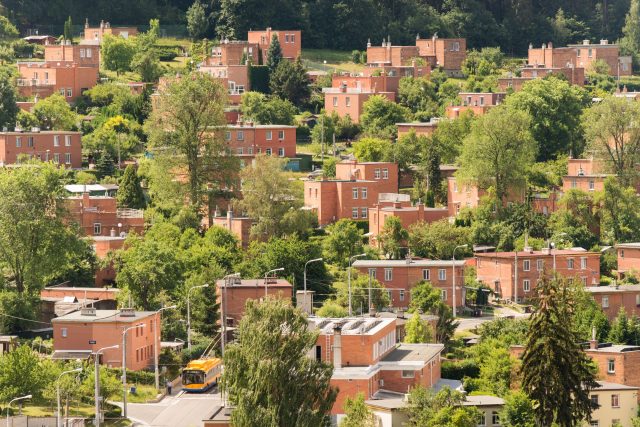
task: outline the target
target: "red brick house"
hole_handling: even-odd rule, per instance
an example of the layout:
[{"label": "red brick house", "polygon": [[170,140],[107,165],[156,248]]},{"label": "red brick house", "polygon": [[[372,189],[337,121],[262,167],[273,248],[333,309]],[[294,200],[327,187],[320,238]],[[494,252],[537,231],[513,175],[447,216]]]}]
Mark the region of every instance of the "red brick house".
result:
[{"label": "red brick house", "polygon": [[453,119],[457,118],[466,111],[473,111],[474,115],[484,115],[489,109],[502,103],[507,95],[505,92],[491,93],[471,93],[463,92],[458,95],[460,100],[458,105],[447,106],[445,114],[448,118]]},{"label": "red brick house", "polygon": [[82,67],[99,67],[100,61],[100,48],[92,44],[83,44],[82,42],[79,44],[72,44],[68,43],[64,44],[50,44],[45,46],[44,53],[45,62],[56,63],[67,63]]},{"label": "red brick house", "polygon": [[372,46],[370,42],[367,45],[367,63],[376,66],[405,66],[411,64],[412,60],[420,56],[420,49],[416,46],[393,46],[390,41],[383,39],[382,46]]},{"label": "red brick house", "polygon": [[60,93],[68,102],[72,102],[82,95],[84,91],[89,89],[96,85],[98,81],[98,67],[94,66],[81,66],[74,62],[17,62],[18,72],[20,76],[17,80],[18,91],[21,96],[28,97],[38,96],[40,98],[44,98],[55,93]]},{"label": "red brick house", "polygon": [[[583,249],[544,249],[540,251],[529,249],[523,251],[513,252],[475,253],[476,260],[477,278],[491,288],[501,299],[518,302],[532,298],[538,281],[546,271],[547,275],[554,270],[563,277],[580,279],[587,286],[597,286],[600,282],[600,254],[596,252],[589,252]],[[517,279],[517,284],[513,284]]]},{"label": "red brick house", "polygon": [[249,44],[258,45],[262,55],[263,64],[266,64],[268,57],[268,50],[274,34],[277,37],[281,47],[283,58],[290,60],[294,60],[300,56],[301,52],[301,46],[302,32],[299,30],[273,30],[269,27],[264,30],[249,31],[247,38]]},{"label": "red brick house", "polygon": [[121,236],[122,233],[136,232],[138,234],[142,234],[144,230],[144,219],[142,210],[132,209],[118,208],[116,198],[111,196],[91,196],[88,191],[79,196],[75,195],[66,198],[67,209],[73,221],[77,223],[86,236],[108,236],[112,237]]},{"label": "red brick house", "polygon": [[250,43],[247,41],[230,41],[227,39],[223,39],[219,45],[212,48],[211,54],[212,55],[205,60],[205,64],[210,66],[219,65],[229,66],[232,65],[246,65],[247,61],[255,65],[259,64],[259,52],[260,46],[256,43]]},{"label": "red brick house", "polygon": [[208,61],[198,66],[198,71],[209,75],[221,81],[228,91],[228,100],[231,105],[241,105],[241,97],[244,92],[251,90],[249,75],[249,67],[246,65],[214,65]]},{"label": "red brick house", "polygon": [[363,393],[366,401],[383,392],[407,393],[412,387],[420,385],[428,388],[437,386],[441,379],[440,359],[444,346],[440,344],[397,344],[395,319],[369,318],[349,318],[341,319],[309,318],[310,328],[320,330],[314,351],[309,356],[333,364],[334,370],[330,384],[340,390],[331,412],[333,421],[339,422],[344,413],[344,403],[347,397],[353,398],[359,393]]},{"label": "red brick house", "polygon": [[416,46],[419,48],[420,56],[426,59],[433,68],[440,67],[451,76],[462,76],[461,67],[466,58],[466,38],[439,38],[435,33],[430,39],[422,39],[418,36],[416,40]]},{"label": "red brick house", "polygon": [[400,76],[390,76],[386,75],[372,76],[360,76],[334,75],[332,81],[332,88],[323,88],[325,103],[325,111],[329,114],[335,112],[341,117],[348,115],[356,123],[360,122],[360,117],[363,111],[363,105],[372,95],[380,95],[385,97],[391,101],[395,101],[396,94],[400,80]]},{"label": "red brick house", "polygon": [[241,246],[245,249],[249,246],[250,240],[250,233],[254,220],[248,217],[238,217],[234,216],[233,211],[229,208],[226,215],[222,216],[219,210],[216,210],[213,219],[213,225],[224,228],[231,232],[238,240]]},{"label": "red brick house", "polygon": [[461,308],[464,304],[464,293],[463,289],[465,260],[456,260],[454,265],[453,260],[433,260],[413,258],[409,258],[405,260],[356,260],[352,265],[362,274],[369,275],[379,281],[388,290],[391,301],[391,307],[399,309],[407,309],[410,303],[412,290],[419,281],[427,280],[437,289],[441,291],[443,301],[452,308],[453,304],[453,272],[455,268],[456,282],[456,306]]},{"label": "red brick house", "polygon": [[307,208],[317,212],[319,225],[324,226],[343,218],[360,219],[368,219],[369,208],[373,207],[381,193],[398,193],[398,169],[396,163],[386,162],[368,162],[344,161],[336,164],[336,179],[309,180],[304,182],[304,203]]},{"label": "red brick house", "polygon": [[584,86],[585,82],[585,69],[580,67],[570,67],[572,66],[558,67],[530,66],[526,66],[521,69],[521,74],[519,77],[512,75],[505,77],[498,78],[498,88],[501,92],[510,90],[516,92],[522,89],[523,85],[527,82],[536,79],[543,78],[550,75],[563,76],[569,83],[580,86]]},{"label": "red brick house", "polygon": [[588,287],[587,289],[593,297],[596,302],[611,321],[617,316],[621,308],[623,307],[628,316],[640,315],[640,285],[624,285]]},{"label": "red brick house", "polygon": [[418,136],[425,136],[429,137],[433,135],[439,123],[439,119],[433,118],[428,122],[396,123],[397,131],[397,138],[399,139],[413,131]]},{"label": "red brick house", "polygon": [[640,274],[640,243],[620,243],[614,246],[617,252],[617,269],[618,277],[621,278],[630,272],[636,272],[636,274]]},{"label": "red brick house", "polygon": [[82,167],[82,157],[81,132],[65,131],[43,131],[36,128],[29,131],[0,132],[0,166],[20,163],[20,158],[24,156],[54,163],[69,168],[78,169]]},{"label": "red brick house", "polygon": [[131,36],[135,36],[139,33],[136,27],[112,27],[110,23],[108,22],[101,21],[99,27],[90,27],[87,19],[85,23],[84,34],[84,42],[87,43],[100,44],[105,34],[122,37],[126,39]]},{"label": "red brick house", "polygon": [[234,153],[241,158],[242,163],[247,164],[259,154],[263,154],[289,158],[296,158],[296,127],[284,125],[259,125],[248,122],[239,121],[236,125],[230,125],[225,128],[225,139]]},{"label": "red brick house", "polygon": [[606,178],[614,175],[603,173],[603,166],[600,161],[590,158],[588,159],[568,159],[568,174],[562,178],[562,190],[567,191],[571,189],[578,189],[587,192],[602,191],[604,188],[604,182]]}]

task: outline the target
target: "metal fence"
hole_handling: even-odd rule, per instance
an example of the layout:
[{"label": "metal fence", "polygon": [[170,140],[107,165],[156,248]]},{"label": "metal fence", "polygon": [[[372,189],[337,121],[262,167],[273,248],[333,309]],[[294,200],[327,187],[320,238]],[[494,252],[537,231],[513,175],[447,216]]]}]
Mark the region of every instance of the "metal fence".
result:
[{"label": "metal fence", "polygon": [[[13,427],[56,427],[56,417],[45,417],[23,416],[15,416],[9,418],[9,422],[8,426]],[[85,427],[85,418],[67,418],[64,423],[64,427]]]}]

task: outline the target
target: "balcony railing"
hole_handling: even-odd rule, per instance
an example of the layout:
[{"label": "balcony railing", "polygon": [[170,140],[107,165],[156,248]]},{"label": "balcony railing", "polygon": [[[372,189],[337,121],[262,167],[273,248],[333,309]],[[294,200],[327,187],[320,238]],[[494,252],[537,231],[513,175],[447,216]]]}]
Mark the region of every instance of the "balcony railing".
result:
[{"label": "balcony railing", "polygon": [[126,208],[118,208],[116,214],[118,218],[143,218],[143,210]]},{"label": "balcony railing", "polygon": [[43,79],[18,79],[17,81],[17,85],[20,86],[24,87],[45,86],[54,86],[54,83],[51,81]]}]

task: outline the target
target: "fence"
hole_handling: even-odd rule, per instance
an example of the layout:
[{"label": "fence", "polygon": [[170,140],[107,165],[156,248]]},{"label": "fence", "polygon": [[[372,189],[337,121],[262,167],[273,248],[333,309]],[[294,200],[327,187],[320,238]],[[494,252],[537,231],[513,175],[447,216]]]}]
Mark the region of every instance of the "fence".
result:
[{"label": "fence", "polygon": [[[13,427],[56,427],[56,417],[45,417],[23,416],[15,416],[9,418],[9,422],[8,426]],[[64,423],[64,427],[85,427],[85,418],[67,418]]]}]

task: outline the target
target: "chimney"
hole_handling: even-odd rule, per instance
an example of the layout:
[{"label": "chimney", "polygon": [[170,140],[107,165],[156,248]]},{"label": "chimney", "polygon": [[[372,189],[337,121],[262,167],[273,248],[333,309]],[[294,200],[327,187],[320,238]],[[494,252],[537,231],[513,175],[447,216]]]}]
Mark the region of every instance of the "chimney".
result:
[{"label": "chimney", "polygon": [[233,213],[231,209],[230,208],[227,212],[227,226],[230,231],[231,229],[232,221],[233,217]]},{"label": "chimney", "polygon": [[601,45],[608,45],[608,40],[606,39],[601,39],[600,42]]},{"label": "chimney", "polygon": [[531,43],[529,43],[529,50],[533,49],[533,44]]},{"label": "chimney", "polygon": [[100,29],[103,29],[104,27],[104,20],[101,20],[100,25]]},{"label": "chimney", "polygon": [[544,43],[542,43],[542,49],[546,49],[546,44]]},{"label": "chimney", "polygon": [[551,49],[553,48],[553,46],[552,42],[548,42],[548,48]]},{"label": "chimney", "polygon": [[367,42],[367,48],[371,47],[371,44],[370,37]]},{"label": "chimney", "polygon": [[339,369],[342,367],[341,342],[341,330],[342,326],[336,325],[334,328],[333,354],[333,361],[334,369]]},{"label": "chimney", "polygon": [[416,40],[420,40],[420,35],[419,32],[416,36]]},{"label": "chimney", "polygon": [[89,28],[89,22],[87,17],[85,20],[85,29],[88,28]]},{"label": "chimney", "polygon": [[583,41],[583,45],[588,45],[590,44],[590,40],[588,39],[584,39]]},{"label": "chimney", "polygon": [[120,311],[120,316],[123,317],[135,317],[135,310],[132,308],[122,308]]},{"label": "chimney", "polygon": [[115,228],[111,228],[110,231],[110,237],[116,237],[116,232]]},{"label": "chimney", "polygon": [[598,343],[596,335],[596,329],[594,325],[592,328],[592,336],[590,342],[589,340],[590,345],[590,349],[592,349],[593,350],[598,349]]}]

